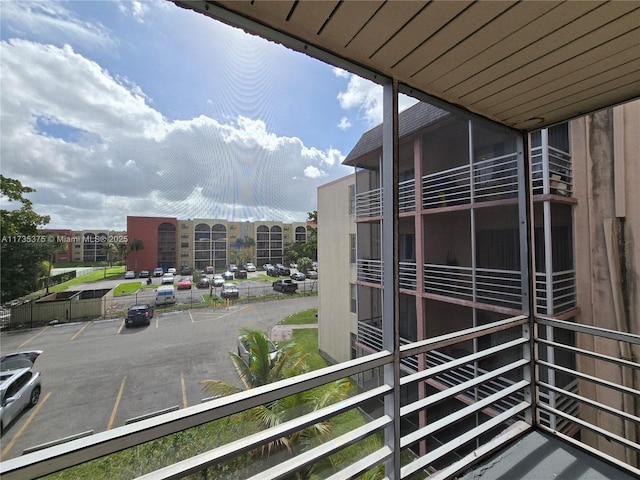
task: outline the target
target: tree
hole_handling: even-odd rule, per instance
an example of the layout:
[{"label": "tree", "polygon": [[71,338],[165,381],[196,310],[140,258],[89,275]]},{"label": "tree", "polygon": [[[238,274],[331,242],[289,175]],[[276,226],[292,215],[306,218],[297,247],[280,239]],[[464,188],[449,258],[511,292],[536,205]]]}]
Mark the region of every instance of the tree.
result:
[{"label": "tree", "polygon": [[[218,380],[206,380],[201,382],[204,390],[215,397],[225,396],[247,390],[300,374],[308,371],[307,359],[308,355],[299,353],[292,344],[279,348],[277,355],[273,357],[270,347],[271,343],[267,335],[259,330],[243,329],[240,333],[246,337],[249,354],[247,361],[235,353],[230,352],[230,356],[238,372],[243,388]],[[302,415],[318,410],[347,397],[351,387],[347,379],[337,381],[329,385],[283,398],[262,406],[256,407],[247,413],[251,420],[256,421],[264,428],[270,428]],[[294,456],[327,438],[331,431],[331,422],[323,421],[274,441],[266,447],[267,453],[285,449]],[[306,470],[301,478],[308,478]]]},{"label": "tree", "polygon": [[302,257],[297,260],[298,267],[298,271],[305,273],[311,270],[313,265],[312,260],[308,257]]},{"label": "tree", "polygon": [[252,260],[254,253],[255,240],[250,237],[246,236],[243,238],[237,238],[234,244],[235,250],[235,254],[238,262],[243,265]]},{"label": "tree", "polygon": [[42,261],[50,258],[50,252],[51,247],[46,236],[38,234],[38,229],[49,222],[50,217],[37,214],[32,207],[32,202],[24,196],[35,191],[34,189],[22,185],[20,181],[0,175],[0,192],[3,204],[16,202],[21,204],[19,208],[8,210],[4,208],[0,210],[0,229],[1,235],[0,256],[2,260],[2,267],[0,271],[0,303],[20,297],[35,290],[38,278],[42,275]]},{"label": "tree", "polygon": [[130,250],[135,253],[134,254],[134,270],[137,271],[138,269],[137,263],[137,259],[138,251],[145,249],[144,248],[144,244],[143,240],[139,239],[132,239],[129,245]]},{"label": "tree", "polygon": [[117,243],[116,246],[118,257],[121,262],[126,260],[127,253],[127,249],[128,247],[126,243]]},{"label": "tree", "polygon": [[102,252],[105,254],[107,266],[112,267],[111,263],[113,259],[114,256],[118,254],[118,249],[115,243],[106,241],[108,242],[106,242],[102,243],[101,248],[102,246]]}]

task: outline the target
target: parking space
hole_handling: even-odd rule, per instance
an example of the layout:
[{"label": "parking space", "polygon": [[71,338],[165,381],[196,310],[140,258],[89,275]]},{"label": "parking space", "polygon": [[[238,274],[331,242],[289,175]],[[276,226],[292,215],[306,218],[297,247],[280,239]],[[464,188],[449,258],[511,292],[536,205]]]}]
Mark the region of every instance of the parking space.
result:
[{"label": "parking space", "polygon": [[90,430],[95,433],[122,426],[130,419],[176,406],[183,408],[199,404],[208,395],[202,391],[200,381],[207,379],[217,379],[241,385],[228,353],[235,350],[238,330],[245,327],[269,331],[281,320],[292,313],[317,306],[317,297],[303,297],[283,301],[231,306],[220,309],[203,308],[177,312],[156,312],[150,326],[124,329],[123,318],[53,326],[31,331],[2,333],[2,352],[38,349],[43,351],[34,368],[42,373],[42,397],[38,407],[24,411],[2,437],[2,460],[21,455],[25,449]]}]

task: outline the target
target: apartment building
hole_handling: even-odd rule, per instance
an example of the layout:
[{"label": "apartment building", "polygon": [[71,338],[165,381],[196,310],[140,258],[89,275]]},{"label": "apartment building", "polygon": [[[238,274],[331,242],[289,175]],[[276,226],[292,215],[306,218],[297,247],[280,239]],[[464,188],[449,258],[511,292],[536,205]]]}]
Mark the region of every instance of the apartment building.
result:
[{"label": "apartment building", "polygon": [[178,268],[187,267],[201,269],[212,265],[216,272],[224,271],[230,263],[242,264],[250,261],[258,265],[266,263],[282,263],[284,258],[284,247],[296,242],[306,242],[307,236],[306,222],[287,223],[272,221],[246,222],[234,222],[217,219],[194,219],[182,220],[173,218],[127,216],[127,228],[129,241],[136,239],[143,240],[143,249],[127,256],[127,268],[133,270],[152,270],[159,266],[165,268],[173,267]]},{"label": "apartment building", "polygon": [[[561,320],[635,334],[640,332],[638,275],[640,262],[635,244],[640,226],[640,183],[640,145],[636,134],[640,127],[640,101],[636,101],[569,122],[530,133],[528,148],[507,130],[421,102],[399,114],[397,270],[400,346],[531,313],[540,321]],[[340,362],[383,350],[384,270],[395,266],[383,261],[383,224],[382,125],[364,133],[345,160],[356,173],[318,189],[319,234],[318,253],[324,276],[335,280],[319,286],[319,348],[328,360]],[[536,353],[541,361],[554,364],[553,369],[542,365],[537,373],[540,398],[552,408],[594,424],[606,422],[608,430],[633,441],[640,432],[622,419],[574,399],[576,393],[612,405],[622,405],[630,415],[639,411],[638,398],[624,389],[638,390],[638,380],[621,370],[576,353],[575,348],[593,348],[593,338],[541,323],[537,333],[543,341]],[[402,391],[406,401],[416,401],[515,362],[523,356],[517,345],[482,361],[466,363]],[[403,375],[408,375],[514,341],[514,335],[505,330],[402,360]],[[525,373],[512,370],[421,414],[406,418],[405,429],[424,428],[426,416],[439,418],[516,384]],[[573,421],[541,409],[539,422],[565,435],[575,437],[612,456],[628,460],[629,450]],[[599,351],[614,358],[632,358],[631,346],[612,341],[604,344]],[[621,390],[582,380],[604,367]],[[495,416],[516,404],[524,395],[518,392],[482,415]],[[461,431],[450,429],[428,439],[439,444],[450,440]],[[381,380],[377,376],[359,377],[364,390]],[[454,454],[462,458],[468,452],[462,448]],[[531,215],[531,232],[523,227]],[[527,148],[528,160],[521,154]],[[463,426],[472,429],[474,421]]]}]

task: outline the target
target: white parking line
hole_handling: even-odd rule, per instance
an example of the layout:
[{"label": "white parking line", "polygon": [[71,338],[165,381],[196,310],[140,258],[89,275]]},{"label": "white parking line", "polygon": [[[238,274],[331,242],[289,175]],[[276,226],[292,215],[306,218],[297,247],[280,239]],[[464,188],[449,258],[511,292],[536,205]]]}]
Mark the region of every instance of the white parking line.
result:
[{"label": "white parking line", "polygon": [[189,314],[191,317],[193,323],[199,323],[204,322],[221,319],[232,314],[239,313],[249,308],[249,306],[244,306],[242,307],[229,307],[233,310],[223,314],[219,315],[215,315],[208,313],[202,316],[198,316],[194,319],[189,310]]}]

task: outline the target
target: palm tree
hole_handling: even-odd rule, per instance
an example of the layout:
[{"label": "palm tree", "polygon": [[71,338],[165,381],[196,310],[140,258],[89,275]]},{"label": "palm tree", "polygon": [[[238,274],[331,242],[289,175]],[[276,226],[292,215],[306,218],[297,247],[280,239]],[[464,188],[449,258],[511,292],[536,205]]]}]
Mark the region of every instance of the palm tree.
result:
[{"label": "palm tree", "polygon": [[[246,361],[238,354],[230,352],[230,356],[238,372],[243,388],[218,380],[206,380],[201,382],[204,390],[215,397],[226,396],[297,375],[308,371],[307,359],[308,355],[299,353],[292,344],[279,348],[274,357],[271,347],[272,343],[264,332],[250,329],[243,329],[240,333],[245,336],[249,354]],[[351,388],[350,381],[343,379],[322,387],[283,398],[262,406],[256,407],[249,412],[250,419],[258,422],[264,428],[274,427],[299,416],[318,410],[347,397]],[[286,449],[290,454],[295,455],[327,438],[331,431],[330,421],[323,421],[274,441],[265,447],[267,454]],[[307,472],[301,472],[300,478],[307,478]]]},{"label": "palm tree", "polygon": [[119,261],[124,261],[126,258],[127,253],[127,249],[128,247],[126,243],[117,243],[116,246],[117,252],[119,259]]},{"label": "palm tree", "polygon": [[109,267],[111,267],[111,262],[113,258],[113,255],[117,254],[117,245],[112,242],[108,242],[108,241],[102,243],[102,251],[105,255],[106,257],[106,261]]},{"label": "palm tree", "polygon": [[134,252],[134,270],[136,271],[138,270],[137,265],[137,257],[138,251],[144,249],[144,244],[143,240],[139,239],[132,239],[129,245],[130,250]]}]

